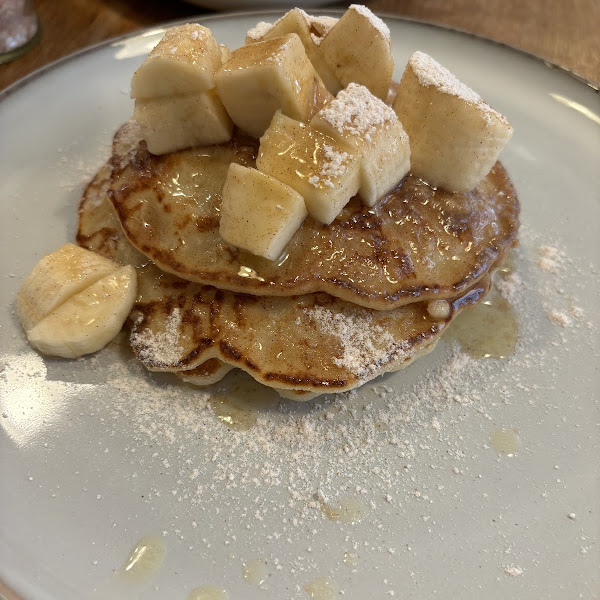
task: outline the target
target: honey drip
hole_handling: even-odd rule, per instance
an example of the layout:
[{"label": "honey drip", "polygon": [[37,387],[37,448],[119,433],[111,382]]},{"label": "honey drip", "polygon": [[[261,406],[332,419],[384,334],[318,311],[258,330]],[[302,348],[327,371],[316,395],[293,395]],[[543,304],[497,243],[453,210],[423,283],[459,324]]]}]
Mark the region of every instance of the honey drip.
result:
[{"label": "honey drip", "polygon": [[275,392],[259,384],[247,376],[229,378],[220,388],[220,392],[215,395],[210,404],[212,411],[217,419],[231,429],[239,431],[248,431],[257,423],[258,415],[268,410],[277,408],[281,400],[280,396]]},{"label": "honey drip", "polygon": [[328,577],[319,577],[308,583],[304,587],[304,589],[307,593],[309,597],[315,600],[336,600],[340,594],[340,590],[332,579]]},{"label": "honey drip", "polygon": [[161,569],[166,552],[166,547],[162,539],[156,536],[144,536],[136,545],[120,568],[115,571],[114,577],[95,588],[91,598],[127,598],[133,600],[140,597],[143,591],[151,582]]},{"label": "honey drip", "polygon": [[117,576],[121,578],[126,578],[140,584],[144,584],[151,580],[155,574],[159,571],[163,563],[166,550],[164,542],[161,538],[154,536],[146,536],[141,539],[132,550],[127,559],[122,566],[117,572]]},{"label": "honey drip", "polygon": [[267,560],[258,558],[260,559],[252,559],[243,563],[242,568],[242,578],[248,583],[258,586],[262,585],[266,580],[268,575],[267,570]]},{"label": "honey drip", "polygon": [[463,351],[475,358],[504,358],[514,354],[518,338],[518,327],[516,310],[493,288],[484,301],[460,314],[450,326],[444,337],[446,341],[459,343]]},{"label": "honey drip", "polygon": [[361,521],[364,517],[365,513],[365,507],[359,499],[350,496],[341,499],[337,507],[324,503],[321,506],[321,511],[332,521],[339,521],[345,524],[354,524]]},{"label": "honey drip", "polygon": [[228,596],[225,590],[212,586],[202,586],[195,589],[191,591],[186,600],[228,600]]},{"label": "honey drip", "polygon": [[502,428],[494,430],[490,435],[489,440],[490,445],[497,453],[509,456],[516,454],[520,447],[519,439],[514,431],[509,430]]}]

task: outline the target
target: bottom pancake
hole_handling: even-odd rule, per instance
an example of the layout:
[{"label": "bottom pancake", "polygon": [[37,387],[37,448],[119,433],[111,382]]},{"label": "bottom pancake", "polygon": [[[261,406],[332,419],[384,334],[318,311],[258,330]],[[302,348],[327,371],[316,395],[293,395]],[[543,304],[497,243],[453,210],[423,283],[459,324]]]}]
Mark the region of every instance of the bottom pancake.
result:
[{"label": "bottom pancake", "polygon": [[320,394],[350,390],[384,373],[401,369],[417,358],[431,351],[451,320],[462,310],[479,302],[491,288],[489,274],[467,291],[448,301],[446,314],[440,319],[430,316],[427,302],[417,302],[387,311],[369,309],[320,293],[289,297],[261,297],[221,290],[185,280],[160,270],[134,248],[125,237],[108,196],[111,168],[105,166],[87,188],[79,208],[79,229],[77,239],[79,244],[124,264],[134,264],[138,269],[139,296],[131,316],[130,342],[136,355],[149,370],[174,372],[185,381],[200,385],[215,383],[234,367],[246,371],[257,381],[275,389],[286,397],[304,401]]}]

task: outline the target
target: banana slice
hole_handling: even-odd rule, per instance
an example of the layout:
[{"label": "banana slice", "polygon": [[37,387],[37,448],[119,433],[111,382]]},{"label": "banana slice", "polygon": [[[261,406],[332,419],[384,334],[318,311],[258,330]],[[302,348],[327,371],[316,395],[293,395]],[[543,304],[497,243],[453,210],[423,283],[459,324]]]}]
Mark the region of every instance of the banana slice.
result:
[{"label": "banana slice", "polygon": [[315,102],[319,87],[323,87],[320,79],[307,56],[299,36],[294,33],[238,48],[216,74],[216,81],[218,93],[230,117],[237,126],[254,137],[260,137],[268,127],[275,112],[280,110],[289,117],[307,122],[316,111]]},{"label": "banana slice", "polygon": [[258,170],[284,183],[298,192],[304,199],[309,215],[321,223],[328,225],[333,221],[358,190],[360,185],[360,163],[351,146],[326,135],[310,126],[285,116],[281,112],[277,112],[265,134],[261,137],[259,152],[256,163]]},{"label": "banana slice", "polygon": [[311,126],[336,140],[350,144],[359,158],[361,169],[361,183],[358,193],[365,204],[370,207],[374,206],[382,197],[399,183],[410,170],[410,152],[409,139],[394,111],[362,85],[351,83],[346,89],[339,92],[335,99],[330,102],[314,116],[310,123]]},{"label": "banana slice", "polygon": [[168,30],[132,77],[131,86],[131,98],[151,98],[203,92],[215,87],[214,76],[221,64],[222,52],[211,31],[207,28],[197,24],[185,24]]},{"label": "banana slice", "polygon": [[69,298],[85,289],[118,268],[118,264],[100,255],[70,243],[68,243],[57,250],[43,257],[37,264],[22,284],[17,301],[17,315],[24,329],[28,331]]},{"label": "banana slice", "polygon": [[383,100],[387,97],[394,68],[390,32],[385,23],[364,6],[352,4],[340,19],[320,42],[319,53],[328,64],[343,87],[353,82],[364,85],[376,96]]},{"label": "banana slice", "polygon": [[513,130],[507,120],[483,101],[479,95],[460,81],[449,71],[425,53],[415,52],[410,58],[400,84],[393,106],[410,139],[412,172],[432,185],[442,187],[449,191],[462,192],[472,190],[487,174],[496,162],[502,149],[512,136]]},{"label": "banana slice", "polygon": [[101,279],[83,291],[73,296],[53,311],[26,333],[31,344],[44,354],[67,358],[74,358],[98,351],[117,335],[132,309],[137,294],[137,280],[134,266],[128,265],[121,268]]},{"label": "banana slice", "polygon": [[215,90],[200,93],[135,100],[134,118],[140,125],[142,134],[147,143],[149,151],[157,156],[194,146],[199,146],[223,143],[232,138],[233,124]]},{"label": "banana slice", "polygon": [[336,94],[342,87],[333,70],[327,63],[319,50],[319,45],[322,39],[338,20],[330,17],[313,17],[300,8],[293,8],[273,24],[262,23],[246,34],[246,44],[263,41],[288,34],[295,33],[299,36],[309,59],[328,91],[332,94]]},{"label": "banana slice", "polygon": [[304,199],[295,190],[271,177],[262,173],[255,169],[232,163],[229,168],[228,174],[223,189],[220,216],[220,234],[223,239],[231,244],[271,260],[275,260],[280,257],[284,249],[307,215]]}]

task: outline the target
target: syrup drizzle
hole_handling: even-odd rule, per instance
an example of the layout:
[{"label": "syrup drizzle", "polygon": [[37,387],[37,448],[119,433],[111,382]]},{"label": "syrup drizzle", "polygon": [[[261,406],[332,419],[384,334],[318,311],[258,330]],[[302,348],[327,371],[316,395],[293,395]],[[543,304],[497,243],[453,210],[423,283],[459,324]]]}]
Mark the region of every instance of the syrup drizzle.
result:
[{"label": "syrup drizzle", "polygon": [[458,342],[464,352],[475,358],[505,358],[514,354],[518,338],[518,330],[517,313],[507,300],[501,296],[499,292],[493,289],[484,301],[460,314],[450,326],[444,336],[445,340]]},{"label": "syrup drizzle", "polygon": [[256,382],[249,377],[229,378],[219,387],[219,391],[210,402],[211,409],[216,418],[228,428],[238,431],[248,431],[257,424],[258,416],[269,410],[278,408],[281,398],[276,392]]}]

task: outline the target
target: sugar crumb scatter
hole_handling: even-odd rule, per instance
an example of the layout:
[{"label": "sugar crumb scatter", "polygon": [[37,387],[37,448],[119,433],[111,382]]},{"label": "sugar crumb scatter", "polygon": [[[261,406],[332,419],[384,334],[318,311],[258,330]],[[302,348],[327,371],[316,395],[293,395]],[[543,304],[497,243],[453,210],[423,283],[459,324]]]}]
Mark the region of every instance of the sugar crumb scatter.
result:
[{"label": "sugar crumb scatter", "polygon": [[484,120],[486,125],[490,126],[493,118],[506,123],[505,117],[493,109],[483,100],[479,94],[458,79],[453,73],[443,66],[430,56],[420,51],[416,51],[409,59],[409,64],[422,86],[428,87],[433,86],[443,93],[454,96],[474,105],[481,111],[481,115]]},{"label": "sugar crumb scatter", "polygon": [[375,29],[384,37],[389,40],[391,40],[391,36],[390,31],[388,27],[383,20],[374,14],[370,9],[363,5],[353,4],[348,8],[352,9],[362,16],[368,19]]},{"label": "sugar crumb scatter", "polygon": [[263,22],[259,22],[251,29],[246,34],[248,38],[254,41],[258,41],[272,29],[275,24],[267,22],[261,21]]},{"label": "sugar crumb scatter", "polygon": [[367,88],[358,84],[351,83],[344,90],[340,91],[334,100],[321,110],[320,116],[334,127],[342,134],[365,137],[368,142],[378,128],[382,128],[398,120],[396,114],[390,107],[370,93]]},{"label": "sugar crumb scatter", "polygon": [[[367,377],[376,369],[378,356],[387,356],[397,346],[392,335],[380,326],[373,323],[372,316],[366,311],[350,315],[335,313],[323,307],[317,306],[307,311],[308,316],[317,323],[322,330],[331,334],[338,339],[343,353],[334,359],[334,364],[356,374],[361,378]],[[402,348],[398,347],[398,351],[402,354]],[[364,364],[368,365],[365,372]]]},{"label": "sugar crumb scatter", "polygon": [[[180,344],[179,331],[182,321],[182,317],[180,309],[175,307],[167,319],[164,332],[155,333],[149,330],[144,330],[138,333],[132,333],[131,340],[131,344],[136,347],[138,352],[143,359],[155,364],[177,364],[182,358],[183,350]],[[138,317],[141,323],[142,317]]]}]

